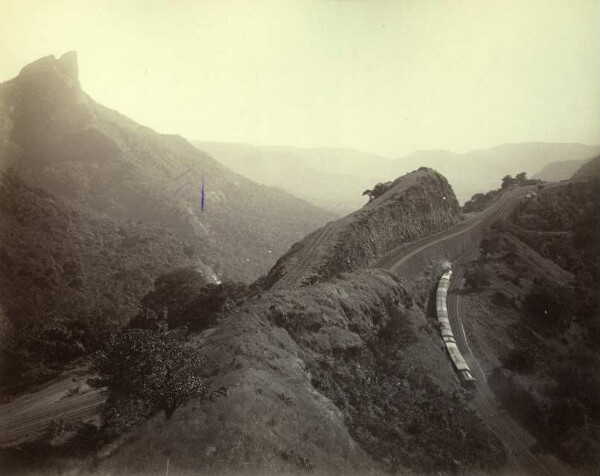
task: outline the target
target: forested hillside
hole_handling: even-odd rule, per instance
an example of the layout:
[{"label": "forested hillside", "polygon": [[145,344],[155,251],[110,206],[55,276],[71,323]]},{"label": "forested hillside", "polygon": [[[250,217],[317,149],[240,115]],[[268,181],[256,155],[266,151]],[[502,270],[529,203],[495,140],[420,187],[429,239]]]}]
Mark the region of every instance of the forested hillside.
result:
[{"label": "forested hillside", "polygon": [[600,423],[600,382],[598,294],[598,183],[593,180],[542,191],[533,199],[523,201],[509,222],[500,225],[483,240],[480,259],[469,264],[467,272],[467,292],[464,297],[466,331],[491,373],[489,383],[508,410],[539,440],[542,451],[553,453],[572,465],[593,470],[598,464],[598,430]]}]

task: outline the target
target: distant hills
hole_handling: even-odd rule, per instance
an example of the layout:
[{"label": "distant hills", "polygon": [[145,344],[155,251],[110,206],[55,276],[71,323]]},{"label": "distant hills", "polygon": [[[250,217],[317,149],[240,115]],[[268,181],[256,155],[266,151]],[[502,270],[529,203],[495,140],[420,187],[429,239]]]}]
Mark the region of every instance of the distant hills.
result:
[{"label": "distant hills", "polygon": [[600,159],[600,155],[587,161],[573,174],[572,178],[574,179],[591,178],[596,177],[597,179],[599,175]]},{"label": "distant hills", "polygon": [[361,195],[364,190],[373,186],[377,181],[392,179],[389,160],[379,156],[349,149],[274,147],[266,147],[237,143],[192,141],[194,145],[214,156],[217,160],[233,170],[259,183],[278,187],[319,206],[341,214],[349,213],[361,207],[367,201]]},{"label": "distant hills", "polygon": [[[379,182],[384,182],[422,166],[433,168],[447,177],[461,203],[465,202],[475,194],[498,188],[502,177],[508,174],[513,175],[525,171],[530,176],[541,172],[543,168],[554,162],[573,161],[582,161],[597,154],[598,147],[576,144],[554,143],[529,143],[507,144],[488,149],[477,150],[461,154],[443,150],[421,150],[396,160],[349,149],[269,147],[243,144],[194,141],[194,145],[208,152],[232,169],[258,182],[279,187],[322,207],[344,213],[350,212],[362,206],[366,201],[361,192]],[[567,178],[563,172],[557,173],[550,170],[549,176]]]},{"label": "distant hills", "polygon": [[568,161],[553,162],[547,165],[541,170],[530,178],[539,179],[545,181],[558,181],[568,179],[587,161],[585,160],[566,160]]}]

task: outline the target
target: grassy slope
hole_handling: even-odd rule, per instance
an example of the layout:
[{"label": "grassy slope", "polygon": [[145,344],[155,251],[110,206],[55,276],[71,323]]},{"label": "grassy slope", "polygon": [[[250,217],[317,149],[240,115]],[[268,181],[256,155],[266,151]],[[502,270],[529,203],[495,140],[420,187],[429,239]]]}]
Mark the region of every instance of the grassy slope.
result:
[{"label": "grassy slope", "polygon": [[[499,442],[486,430],[476,416],[465,408],[463,393],[443,351],[436,329],[429,323],[424,309],[427,295],[412,300],[402,284],[390,274],[374,270],[353,273],[333,281],[291,291],[269,292],[252,298],[225,317],[219,325],[198,335],[193,341],[211,359],[207,370],[214,388],[224,385],[229,388],[229,396],[203,404],[194,401],[177,411],[170,425],[159,415],[133,433],[128,441],[100,466],[102,470],[164,472],[168,453],[173,471],[205,474],[262,471],[268,474],[282,474],[313,470],[318,474],[365,474],[371,471],[451,471],[500,467],[505,459]],[[420,289],[429,289],[431,280]]]}]

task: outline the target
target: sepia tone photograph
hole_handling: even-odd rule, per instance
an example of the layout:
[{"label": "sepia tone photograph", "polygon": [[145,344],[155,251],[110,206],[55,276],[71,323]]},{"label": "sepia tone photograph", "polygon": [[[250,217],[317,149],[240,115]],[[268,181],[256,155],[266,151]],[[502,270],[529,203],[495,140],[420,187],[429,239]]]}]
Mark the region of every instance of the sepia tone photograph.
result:
[{"label": "sepia tone photograph", "polygon": [[600,353],[598,220],[600,149],[600,1],[587,0],[0,0],[0,473],[4,476],[596,476],[600,470]]}]

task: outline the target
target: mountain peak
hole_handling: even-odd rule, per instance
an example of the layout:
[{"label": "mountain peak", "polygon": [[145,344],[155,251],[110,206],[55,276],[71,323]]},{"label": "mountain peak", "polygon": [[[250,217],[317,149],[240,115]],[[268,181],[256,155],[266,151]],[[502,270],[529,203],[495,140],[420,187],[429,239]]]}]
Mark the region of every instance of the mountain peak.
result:
[{"label": "mountain peak", "polygon": [[60,79],[65,82],[70,86],[79,87],[79,73],[77,52],[71,51],[64,54],[58,59],[53,55],[43,57],[25,66],[18,75],[19,80],[41,80],[46,81]]}]

